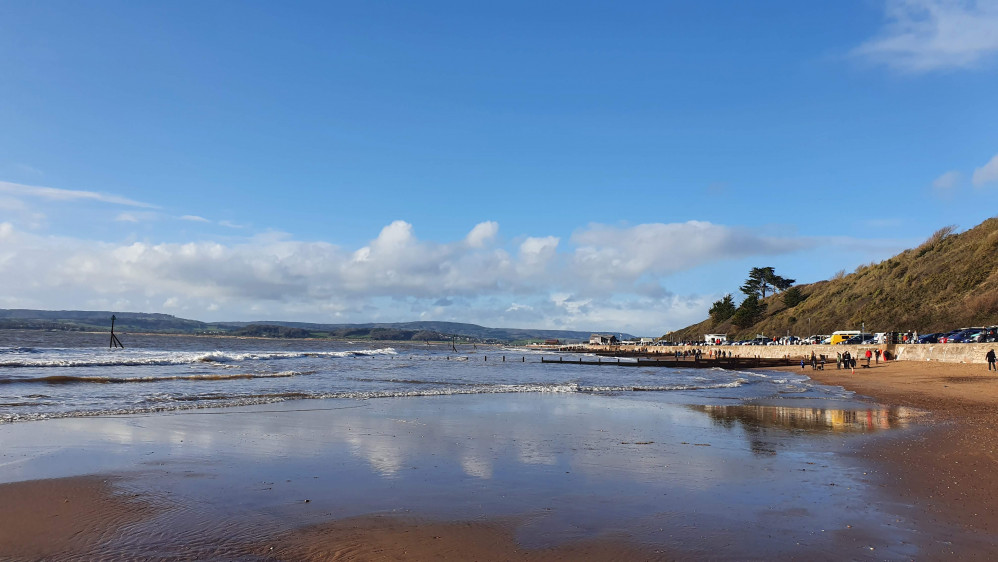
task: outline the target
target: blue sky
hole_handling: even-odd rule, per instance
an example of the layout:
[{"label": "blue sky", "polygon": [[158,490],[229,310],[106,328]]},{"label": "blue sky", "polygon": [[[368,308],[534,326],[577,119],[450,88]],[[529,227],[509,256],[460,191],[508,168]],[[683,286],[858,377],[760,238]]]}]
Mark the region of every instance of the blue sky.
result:
[{"label": "blue sky", "polygon": [[710,302],[739,287],[750,267],[769,266],[801,282],[817,281],[918,244],[941,226],[971,228],[998,209],[998,3],[940,0],[837,2],[421,3],[125,2],[7,2],[0,5],[0,308],[142,310],[205,320],[279,319],[324,322],[451,320],[487,325],[617,331],[655,336],[705,318]]}]

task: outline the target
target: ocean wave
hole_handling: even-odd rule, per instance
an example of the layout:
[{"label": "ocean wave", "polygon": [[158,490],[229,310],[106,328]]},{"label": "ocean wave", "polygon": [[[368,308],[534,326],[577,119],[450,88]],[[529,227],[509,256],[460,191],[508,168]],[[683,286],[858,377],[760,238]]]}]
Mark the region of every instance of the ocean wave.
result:
[{"label": "ocean wave", "polygon": [[42,353],[41,349],[30,347],[0,347],[0,354],[15,354],[13,353],[23,354]]},{"label": "ocean wave", "polygon": [[101,384],[150,383],[173,381],[223,381],[249,379],[282,378],[312,374],[316,371],[284,371],[273,373],[205,374],[126,377],[92,376],[58,375],[43,377],[16,377],[0,378],[0,384],[32,383],[37,384],[71,384],[78,383]]},{"label": "ocean wave", "polygon": [[703,390],[730,388],[735,388],[751,383],[746,379],[736,379],[735,381],[701,384],[650,385],[610,386],[602,386],[580,387],[579,390],[583,392],[657,392],[680,391]]},{"label": "ocean wave", "polygon": [[21,368],[111,367],[118,366],[162,366],[207,363],[225,363],[249,361],[262,361],[308,357],[323,358],[337,358],[360,357],[397,354],[394,348],[373,349],[327,352],[263,352],[241,353],[215,351],[198,353],[186,352],[108,352],[90,356],[61,357],[45,357],[41,358],[21,357],[0,360],[0,367]]},{"label": "ocean wave", "polygon": [[205,393],[189,395],[158,395],[145,397],[141,406],[122,408],[38,413],[0,413],[0,424],[54,418],[110,416],[115,415],[135,415],[164,412],[248,406],[297,400],[330,399],[366,400],[373,399],[485,394],[534,393],[592,393],[615,392],[664,392],[737,387],[750,382],[744,378],[725,383],[698,385],[629,386],[581,386],[576,383],[554,384],[505,384],[458,386],[442,383],[440,387],[399,390],[320,392],[292,391],[271,393],[233,395],[217,393]]}]

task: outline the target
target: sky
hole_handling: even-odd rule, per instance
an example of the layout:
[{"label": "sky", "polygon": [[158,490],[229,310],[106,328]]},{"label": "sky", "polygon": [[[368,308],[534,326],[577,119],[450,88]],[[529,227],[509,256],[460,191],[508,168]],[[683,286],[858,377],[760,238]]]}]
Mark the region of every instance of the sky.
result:
[{"label": "sky", "polygon": [[917,245],[943,226],[970,229],[998,210],[998,1],[935,0],[560,2],[94,2],[14,0],[0,3],[0,307],[159,312],[206,321],[283,320],[330,323],[441,320],[488,326],[606,331],[655,337],[704,319],[712,302],[738,290],[752,267],[769,267],[801,283],[819,281]]}]

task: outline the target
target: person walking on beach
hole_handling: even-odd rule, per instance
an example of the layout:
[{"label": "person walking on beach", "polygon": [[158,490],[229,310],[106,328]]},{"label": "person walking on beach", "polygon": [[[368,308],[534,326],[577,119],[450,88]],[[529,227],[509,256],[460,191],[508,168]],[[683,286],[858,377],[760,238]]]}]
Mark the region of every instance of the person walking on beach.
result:
[{"label": "person walking on beach", "polygon": [[876,364],[879,364],[879,360],[881,355],[881,351],[879,348],[875,350],[875,360]]},{"label": "person walking on beach", "polygon": [[843,359],[842,354],[841,352],[837,352],[837,361],[836,365],[839,370],[842,368],[842,363]]},{"label": "person walking on beach", "polygon": [[871,350],[867,349],[865,353],[866,363],[867,368],[871,367],[870,366],[871,360],[873,354],[872,354]]},{"label": "person walking on beach", "polygon": [[992,370],[998,371],[998,366],[996,366],[996,355],[994,349],[992,349],[986,354],[986,358],[988,363],[988,368],[989,372]]}]

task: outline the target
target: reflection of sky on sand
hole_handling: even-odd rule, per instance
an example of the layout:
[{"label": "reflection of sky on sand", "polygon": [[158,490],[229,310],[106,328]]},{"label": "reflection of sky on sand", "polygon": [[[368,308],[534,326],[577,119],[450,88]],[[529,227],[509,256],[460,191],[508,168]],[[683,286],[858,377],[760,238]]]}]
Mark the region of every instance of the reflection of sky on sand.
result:
[{"label": "reflection of sky on sand", "polygon": [[[283,527],[366,513],[402,511],[448,519],[532,514],[518,530],[518,538],[530,546],[544,546],[622,528],[644,540],[682,540],[693,554],[710,555],[714,546],[698,537],[731,534],[730,540],[765,553],[779,552],[800,539],[817,546],[828,540],[815,530],[879,526],[900,516],[870,502],[875,490],[854,458],[833,454],[866,432],[905,427],[911,412],[880,408],[852,411],[746,405],[688,406],[618,396],[534,395],[474,395],[358,402],[328,401],[306,409],[281,405],[165,415],[67,419],[1,426],[0,482],[87,473],[187,469],[207,476],[177,481],[136,476],[137,486],[158,487],[171,498],[195,497],[206,510],[170,524],[194,526],[233,517],[233,504],[270,516]],[[905,554],[896,528],[881,532],[878,554]],[[301,508],[302,497],[311,499],[308,511]]]}]

